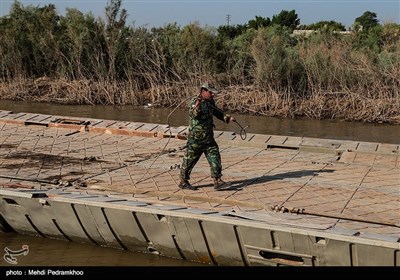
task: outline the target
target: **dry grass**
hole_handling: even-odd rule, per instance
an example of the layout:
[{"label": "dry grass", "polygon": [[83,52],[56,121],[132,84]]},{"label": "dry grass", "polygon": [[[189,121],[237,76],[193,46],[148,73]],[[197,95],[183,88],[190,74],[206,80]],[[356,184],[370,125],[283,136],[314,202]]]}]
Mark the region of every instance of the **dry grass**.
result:
[{"label": "dry grass", "polygon": [[[372,98],[367,94],[348,92],[323,92],[315,91],[309,98],[294,98],[287,94],[268,89],[262,91],[252,86],[231,86],[222,89],[216,98],[221,107],[232,112],[237,112],[245,114],[290,118],[307,117],[311,119],[336,119],[376,123],[383,123],[400,124],[400,113],[399,98],[382,95],[378,98]],[[34,80],[22,80],[0,84],[0,99],[6,99],[27,102],[32,101],[74,105],[75,104],[143,105],[149,103],[159,107],[168,107],[177,106],[183,99],[198,93],[198,88],[191,83],[187,86],[181,83],[173,85],[155,87],[142,91],[133,83],[127,83],[93,82],[89,80],[52,80],[45,78]],[[183,102],[182,107],[187,106]]]}]

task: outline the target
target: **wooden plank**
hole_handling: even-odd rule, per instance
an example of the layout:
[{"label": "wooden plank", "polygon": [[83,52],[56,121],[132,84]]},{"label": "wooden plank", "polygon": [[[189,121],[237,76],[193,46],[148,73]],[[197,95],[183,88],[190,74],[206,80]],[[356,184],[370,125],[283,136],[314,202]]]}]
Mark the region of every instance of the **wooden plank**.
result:
[{"label": "wooden plank", "polygon": [[301,142],[302,144],[303,138],[304,137],[297,137],[289,136],[283,144],[291,146],[300,146]]},{"label": "wooden plank", "polygon": [[49,123],[52,117],[51,115],[46,115],[40,114],[36,116],[35,117],[28,120],[26,120],[30,122],[34,123],[32,122],[43,123]]},{"label": "wooden plank", "polygon": [[266,147],[266,144],[272,136],[271,135],[253,134],[247,134],[248,141],[255,144],[265,144]]},{"label": "wooden plank", "polygon": [[392,154],[399,153],[400,149],[400,145],[392,144],[381,143],[377,145],[379,146],[378,147],[377,152],[380,153],[387,153]]},{"label": "wooden plank", "polygon": [[0,110],[0,118],[2,118],[10,114],[12,114],[12,111],[8,111]]},{"label": "wooden plank", "polygon": [[301,142],[300,146],[312,146],[317,147],[332,148],[334,149],[340,147],[341,143],[341,141],[339,140],[330,139],[326,139],[312,138],[304,137],[302,142]]},{"label": "wooden plank", "polygon": [[14,114],[9,114],[8,117],[10,119],[17,120],[18,118],[18,120],[22,117],[26,115],[28,113],[18,113]]},{"label": "wooden plank", "polygon": [[286,136],[272,135],[268,141],[267,140],[267,145],[283,145],[285,141],[286,141],[288,137]]},{"label": "wooden plank", "polygon": [[135,130],[140,128],[145,125],[145,123],[137,122],[132,122],[128,124],[127,127],[127,128],[131,130]]},{"label": "wooden plank", "polygon": [[108,128],[112,128],[125,129],[127,128],[127,125],[131,122],[122,121],[118,121],[112,124],[113,125],[108,126]]},{"label": "wooden plank", "polygon": [[143,125],[136,129],[134,130],[147,131],[152,131],[156,129],[156,128],[160,125],[151,123],[147,123]]},{"label": "wooden plank", "polygon": [[360,142],[357,148],[357,151],[360,152],[376,152],[378,147],[378,143],[362,142]]},{"label": "wooden plank", "polygon": [[357,141],[349,141],[343,140],[340,145],[337,149],[341,151],[352,151],[356,150],[356,149],[359,144]]},{"label": "wooden plank", "polygon": [[114,124],[115,122],[116,124],[116,121],[102,120],[100,121],[95,123],[90,126],[101,128],[104,128],[109,127],[109,126]]}]

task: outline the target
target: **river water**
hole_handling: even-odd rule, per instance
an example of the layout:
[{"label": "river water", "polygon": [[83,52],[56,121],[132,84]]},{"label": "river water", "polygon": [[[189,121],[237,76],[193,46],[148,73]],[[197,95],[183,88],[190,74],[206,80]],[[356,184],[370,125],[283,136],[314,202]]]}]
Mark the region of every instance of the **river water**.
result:
[{"label": "river water", "polygon": [[17,266],[199,266],[203,264],[165,257],[149,253],[143,253],[98,246],[93,244],[64,241],[32,236],[22,235],[15,233],[4,233],[0,232],[0,243],[1,255],[0,266],[9,266],[14,265],[6,261],[4,257],[5,253],[5,247],[13,251],[21,250],[23,245],[28,245],[28,254],[15,256]]},{"label": "river water", "polygon": [[[157,255],[124,251],[92,245],[46,239],[21,235],[14,233],[0,233],[0,249],[21,250],[23,245],[29,245],[29,254],[18,256],[18,265],[27,266],[145,266],[198,266],[203,264],[162,257]],[[246,133],[253,133],[334,139],[400,144],[400,125],[358,123],[330,120],[293,120],[232,114],[243,128],[247,126]],[[183,109],[167,108],[149,108],[129,106],[120,107],[106,106],[90,106],[84,105],[78,106],[58,105],[42,103],[35,103],[17,102],[0,100],[0,110],[7,110],[15,113],[24,112],[64,116],[106,119],[163,124],[168,124],[173,127],[186,126],[188,121],[187,111]],[[227,125],[217,120],[215,124],[217,130],[224,130],[239,133],[241,128],[233,123]],[[1,257],[0,266],[11,266]]]}]

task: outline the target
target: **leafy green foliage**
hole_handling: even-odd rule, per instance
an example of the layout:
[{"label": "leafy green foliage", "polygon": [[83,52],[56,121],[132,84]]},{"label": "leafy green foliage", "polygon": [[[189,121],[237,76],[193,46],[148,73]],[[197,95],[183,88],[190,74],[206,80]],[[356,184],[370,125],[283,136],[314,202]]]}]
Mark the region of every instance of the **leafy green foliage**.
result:
[{"label": "leafy green foliage", "polygon": [[247,30],[246,26],[242,25],[235,25],[237,26],[229,25],[222,25],[217,28],[218,34],[222,39],[232,39],[240,35]]},{"label": "leafy green foliage", "polygon": [[274,15],[272,19],[271,23],[274,24],[282,26],[285,26],[293,30],[300,24],[300,20],[295,10],[288,11],[286,10],[282,10],[278,15]]},{"label": "leafy green foliage", "polygon": [[261,87],[269,87],[278,88],[284,91],[289,91],[293,90],[298,91],[302,89],[301,66],[297,60],[298,52],[292,47],[296,45],[295,39],[291,36],[291,32],[288,27],[275,25],[269,28],[260,29],[252,44],[252,55],[256,62],[255,67],[255,74],[257,81]]},{"label": "leafy green foliage", "polygon": [[341,31],[345,31],[346,29],[344,25],[335,21],[331,21],[320,21],[319,22],[304,26],[303,26],[299,29],[308,30],[326,30]]},{"label": "leafy green foliage", "polygon": [[373,12],[367,11],[365,11],[361,16],[356,18],[354,24],[356,30],[359,30],[360,28],[364,31],[367,31],[372,28],[377,26],[379,23],[377,18],[377,14]]},{"label": "leafy green foliage", "polygon": [[[126,26],[127,12],[121,8],[122,0],[110,0],[105,9],[106,18],[95,18],[91,13],[85,14],[75,9],[67,9],[65,15],[58,15],[53,4],[42,7],[24,6],[15,0],[9,15],[0,18],[0,79],[8,81],[22,77],[37,78],[45,76],[56,79],[102,81],[109,83],[127,82],[134,90],[145,90],[186,83],[197,84],[206,78],[215,77],[221,85],[236,85],[251,86],[261,91],[279,93],[287,99],[296,98],[307,98],[316,92],[331,92],[358,91],[365,92],[369,88],[383,88],[391,96],[399,89],[398,81],[400,49],[400,26],[394,23],[382,25],[378,23],[375,13],[367,12],[354,21],[364,29],[346,35],[340,33],[345,29],[343,25],[334,21],[321,21],[301,28],[313,29],[317,31],[303,37],[294,35],[293,30],[301,23],[295,11],[282,11],[271,19],[258,16],[243,25],[211,27],[192,23],[182,27],[174,23],[150,30],[143,27]],[[101,99],[123,103],[122,96],[115,96]]]},{"label": "leafy green foliage", "polygon": [[[60,35],[59,22],[59,17],[56,12],[55,6],[51,4],[40,8],[29,7],[25,9],[16,1],[12,6],[9,17],[2,20],[2,38],[5,38],[1,43],[5,45],[5,49],[10,51],[16,55],[15,58],[9,60],[11,64],[8,72],[10,76],[18,75],[17,69],[27,75],[37,75],[41,76],[56,72],[58,63],[60,59],[57,46],[57,42]],[[3,54],[8,56],[8,53]]]},{"label": "leafy green foliage", "polygon": [[250,20],[247,24],[248,29],[249,28],[253,28],[257,30],[258,29],[263,27],[267,27],[272,24],[270,18],[264,18],[260,16],[256,16],[255,19]]}]

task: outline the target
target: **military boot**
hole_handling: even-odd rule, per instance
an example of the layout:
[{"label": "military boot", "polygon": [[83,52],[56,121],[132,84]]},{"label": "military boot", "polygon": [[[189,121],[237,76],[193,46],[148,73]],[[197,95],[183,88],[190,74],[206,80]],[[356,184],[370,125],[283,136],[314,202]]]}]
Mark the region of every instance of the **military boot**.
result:
[{"label": "military boot", "polygon": [[189,182],[190,181],[185,180],[181,180],[181,182],[179,184],[179,188],[182,189],[197,190],[197,187],[192,186]]},{"label": "military boot", "polygon": [[219,190],[229,187],[230,185],[222,180],[221,178],[214,178],[214,188],[215,190]]}]

